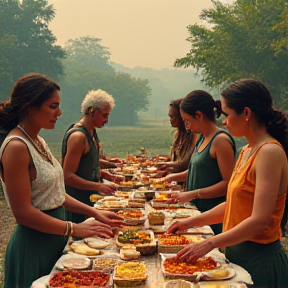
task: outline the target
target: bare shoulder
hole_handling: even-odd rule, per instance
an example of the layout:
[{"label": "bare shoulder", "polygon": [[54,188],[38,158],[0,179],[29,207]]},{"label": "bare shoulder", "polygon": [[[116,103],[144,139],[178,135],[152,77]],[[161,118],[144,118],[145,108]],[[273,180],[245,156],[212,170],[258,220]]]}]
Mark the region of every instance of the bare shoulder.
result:
[{"label": "bare shoulder", "polygon": [[277,144],[275,143],[268,143],[264,145],[259,149],[259,157],[273,160],[273,162],[277,160],[282,160],[286,162],[287,162],[287,159],[286,154],[283,148]]},{"label": "bare shoulder", "polygon": [[80,131],[74,131],[74,133],[73,131],[69,137],[67,142],[70,144],[74,143],[79,145],[80,144],[85,144],[86,137],[84,133]]},{"label": "bare shoulder", "polygon": [[13,161],[13,159],[16,159],[18,164],[22,161],[26,161],[30,156],[29,155],[29,150],[26,144],[26,143],[19,139],[15,138],[13,138],[7,144],[3,152],[3,161],[5,162],[6,159],[10,161]]},{"label": "bare shoulder", "polygon": [[[227,134],[228,133],[219,133],[215,138],[213,142],[213,145],[217,150],[218,146],[219,148],[223,148],[225,147],[225,148],[229,146],[232,147],[233,143],[231,139]],[[224,147],[223,146],[224,144]]]}]

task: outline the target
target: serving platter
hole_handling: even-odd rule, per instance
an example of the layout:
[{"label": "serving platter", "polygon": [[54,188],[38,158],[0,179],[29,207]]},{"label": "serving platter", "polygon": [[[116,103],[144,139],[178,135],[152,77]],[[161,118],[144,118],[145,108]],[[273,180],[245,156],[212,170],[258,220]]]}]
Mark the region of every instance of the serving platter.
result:
[{"label": "serving platter", "polygon": [[97,271],[87,270],[89,271],[82,271],[73,270],[69,271],[62,271],[51,274],[49,279],[48,288],[58,288],[62,287],[69,288],[109,288],[113,287],[113,280],[111,274],[101,272]]},{"label": "serving platter", "polygon": [[[194,282],[198,282],[201,280],[209,281],[216,280],[223,280],[230,279],[236,275],[236,273],[231,264],[226,259],[209,256],[198,259],[196,263],[192,263],[176,262],[175,258],[177,254],[166,254],[160,253],[161,259],[161,268],[163,275],[167,278],[171,278],[176,279],[180,278]],[[168,266],[172,267],[173,272],[169,271]],[[204,262],[207,262],[206,267],[203,266]],[[210,267],[209,269],[205,268]],[[197,267],[199,264],[199,268]]]},{"label": "serving platter", "polygon": [[89,269],[91,266],[91,261],[88,257],[74,253],[68,253],[70,254],[65,254],[61,256],[58,260],[55,265],[55,268],[59,270],[82,270]]}]

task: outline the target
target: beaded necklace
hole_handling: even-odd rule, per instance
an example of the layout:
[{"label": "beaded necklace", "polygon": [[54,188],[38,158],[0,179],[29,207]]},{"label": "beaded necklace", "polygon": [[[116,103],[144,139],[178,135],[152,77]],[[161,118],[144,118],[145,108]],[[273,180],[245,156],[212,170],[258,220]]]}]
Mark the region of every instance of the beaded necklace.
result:
[{"label": "beaded necklace", "polygon": [[49,162],[53,165],[52,158],[50,154],[46,150],[43,146],[38,139],[32,139],[29,134],[25,131],[23,127],[21,127],[18,123],[17,127],[21,130],[31,143],[41,155],[43,155],[48,161]]}]

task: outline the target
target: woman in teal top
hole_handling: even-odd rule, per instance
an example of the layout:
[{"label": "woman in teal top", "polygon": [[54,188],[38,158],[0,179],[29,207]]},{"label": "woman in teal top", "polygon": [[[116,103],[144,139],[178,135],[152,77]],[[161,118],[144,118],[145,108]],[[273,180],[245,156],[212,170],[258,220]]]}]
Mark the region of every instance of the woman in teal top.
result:
[{"label": "woman in teal top", "polygon": [[[198,209],[202,212],[206,211],[225,201],[225,194],[226,196],[228,182],[232,173],[235,162],[235,143],[231,135],[226,131],[218,128],[216,122],[216,116],[219,117],[222,113],[220,100],[215,101],[209,93],[201,90],[197,90],[188,94],[181,103],[180,108],[181,117],[184,121],[186,128],[200,134],[200,136],[190,162],[188,170],[181,173],[170,174],[163,179],[168,182],[175,181],[187,181],[187,191],[180,193],[171,200],[177,203],[184,203],[190,201],[195,204]],[[210,225],[216,235],[222,231],[222,224]]]}]

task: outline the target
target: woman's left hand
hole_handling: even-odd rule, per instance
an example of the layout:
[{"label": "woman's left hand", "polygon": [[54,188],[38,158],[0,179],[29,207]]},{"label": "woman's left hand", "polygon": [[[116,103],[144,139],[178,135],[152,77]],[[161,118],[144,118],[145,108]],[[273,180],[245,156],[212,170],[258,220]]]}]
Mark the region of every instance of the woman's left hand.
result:
[{"label": "woman's left hand", "polygon": [[95,218],[99,221],[109,225],[109,226],[114,227],[120,227],[124,224],[123,222],[123,218],[116,214],[116,213],[108,211],[98,211],[98,213],[96,217]]},{"label": "woman's left hand", "polygon": [[187,262],[191,263],[204,256],[213,249],[213,248],[210,242],[209,243],[209,239],[206,240],[200,243],[194,244],[190,244],[178,252],[176,256],[176,260],[180,262]]},{"label": "woman's left hand", "polygon": [[188,202],[196,197],[193,197],[193,191],[188,191],[186,192],[176,193],[172,195],[172,196],[169,202],[172,203],[184,203]]}]

